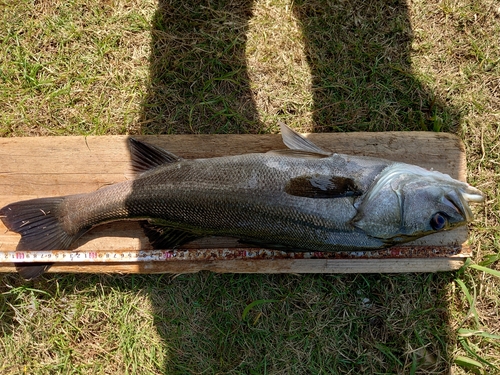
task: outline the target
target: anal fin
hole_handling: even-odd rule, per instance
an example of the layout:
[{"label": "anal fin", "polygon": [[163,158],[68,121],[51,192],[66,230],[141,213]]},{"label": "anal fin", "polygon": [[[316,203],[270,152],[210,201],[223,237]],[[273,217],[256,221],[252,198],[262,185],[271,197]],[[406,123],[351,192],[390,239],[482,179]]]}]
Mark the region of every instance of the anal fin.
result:
[{"label": "anal fin", "polygon": [[298,249],[290,246],[281,244],[274,242],[265,240],[251,239],[239,239],[238,242],[242,244],[245,244],[257,247],[272,249],[280,251],[297,251]]},{"label": "anal fin", "polygon": [[200,236],[188,231],[168,226],[155,224],[154,222],[144,221],[140,224],[154,249],[165,249],[174,248],[199,238]]}]

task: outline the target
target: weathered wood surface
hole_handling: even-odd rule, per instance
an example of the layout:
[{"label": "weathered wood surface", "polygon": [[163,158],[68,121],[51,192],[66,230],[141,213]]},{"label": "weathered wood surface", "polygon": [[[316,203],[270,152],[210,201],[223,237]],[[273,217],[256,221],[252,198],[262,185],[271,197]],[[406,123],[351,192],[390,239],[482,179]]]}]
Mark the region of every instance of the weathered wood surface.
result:
[{"label": "weathered wood surface", "polygon": [[[73,194],[92,191],[106,185],[129,179],[130,156],[128,150],[126,136],[106,136],[102,137],[62,137],[0,138],[0,207],[14,201],[38,197]],[[457,269],[468,255],[467,230],[463,227],[452,231],[429,236],[412,244],[423,249],[457,247],[462,249],[462,253],[452,256],[433,256],[429,258],[354,259],[255,259],[182,261],[173,263],[163,262],[140,264],[101,265],[97,264],[60,264],[52,267],[51,272],[92,272],[159,273],[164,272],[183,273],[207,270],[218,272],[271,272],[275,273],[322,272],[340,273],[359,272],[430,272]],[[419,132],[389,132],[381,133],[308,134],[308,138],[323,148],[339,153],[379,157],[415,164],[446,173],[457,179],[466,180],[466,162],[463,144],[454,135]],[[199,158],[239,154],[285,148],[279,135],[175,135],[171,136],[141,136],[137,138],[162,147],[185,158]],[[110,250],[127,249],[150,249],[149,243],[136,223],[122,222],[108,224],[89,232],[75,244],[74,249]],[[20,236],[9,231],[0,222],[0,250],[14,250]],[[230,239],[210,239],[188,245],[193,248],[232,247],[240,246]],[[1,272],[14,271],[13,264],[3,263],[0,267]]]}]

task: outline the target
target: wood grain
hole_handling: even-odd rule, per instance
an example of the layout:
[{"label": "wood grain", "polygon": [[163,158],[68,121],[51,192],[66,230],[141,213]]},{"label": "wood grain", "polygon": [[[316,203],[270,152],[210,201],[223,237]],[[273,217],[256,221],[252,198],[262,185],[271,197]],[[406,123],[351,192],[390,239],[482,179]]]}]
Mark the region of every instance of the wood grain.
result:
[{"label": "wood grain", "polygon": [[[103,137],[60,137],[0,138],[0,207],[11,202],[33,198],[89,192],[106,185],[122,181],[130,177],[130,157],[126,136],[107,136]],[[425,259],[346,259],[257,260],[228,260],[197,262],[185,262],[176,265],[161,263],[134,265],[68,265],[60,264],[52,268],[51,272],[148,272],[155,273],[166,272],[183,273],[209,269],[216,272],[429,272],[459,268],[468,252],[466,227],[462,227],[452,231],[429,236],[414,243],[419,246],[463,246],[462,254],[452,257]],[[465,148],[458,137],[448,134],[417,132],[387,132],[383,133],[343,133],[311,134],[305,135],[322,148],[338,153],[378,157],[420,165],[425,168],[439,170],[465,182],[466,170]],[[285,148],[279,135],[173,135],[169,136],[137,136],[138,139],[157,145],[185,158],[203,158],[266,151]],[[88,233],[75,244],[74,248],[102,250],[125,249],[146,249],[150,247],[139,226],[131,221],[104,225]],[[9,232],[0,222],[0,250],[14,250],[20,237],[15,233]],[[190,244],[193,248],[239,246],[231,239],[211,239]],[[0,264],[0,272],[13,272],[12,264]]]}]

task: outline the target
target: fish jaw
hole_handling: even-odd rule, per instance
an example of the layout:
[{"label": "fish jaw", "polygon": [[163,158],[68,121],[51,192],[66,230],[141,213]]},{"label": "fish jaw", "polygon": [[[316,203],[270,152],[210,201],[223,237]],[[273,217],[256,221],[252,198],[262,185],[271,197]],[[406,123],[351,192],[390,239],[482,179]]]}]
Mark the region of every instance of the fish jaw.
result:
[{"label": "fish jaw", "polygon": [[473,221],[474,216],[468,202],[477,203],[482,203],[485,201],[485,197],[483,193],[477,189],[468,185],[463,187],[459,187],[454,190],[452,190],[442,198],[442,202],[446,204],[455,209],[464,216],[467,222]]},{"label": "fish jaw", "polygon": [[[377,179],[358,205],[358,213],[352,221],[352,225],[362,230],[368,235],[392,243],[406,242],[438,231],[451,229],[463,225],[473,220],[473,213],[468,203],[482,203],[485,198],[482,192],[466,183],[453,179],[449,175],[436,171],[430,171],[417,166],[400,163],[395,163],[384,170]],[[443,223],[437,227],[433,222],[438,216]]]}]

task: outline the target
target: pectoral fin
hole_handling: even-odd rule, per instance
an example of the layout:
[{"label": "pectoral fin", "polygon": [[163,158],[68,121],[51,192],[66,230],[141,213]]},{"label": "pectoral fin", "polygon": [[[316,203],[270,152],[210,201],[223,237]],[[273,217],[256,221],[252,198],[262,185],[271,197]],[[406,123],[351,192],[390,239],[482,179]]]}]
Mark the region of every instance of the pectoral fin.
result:
[{"label": "pectoral fin", "polygon": [[336,198],[358,196],[362,194],[354,181],[350,178],[335,176],[316,175],[312,176],[301,176],[291,179],[287,184],[285,188],[285,192],[291,195],[312,198]]}]

